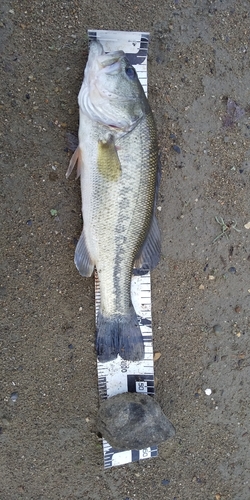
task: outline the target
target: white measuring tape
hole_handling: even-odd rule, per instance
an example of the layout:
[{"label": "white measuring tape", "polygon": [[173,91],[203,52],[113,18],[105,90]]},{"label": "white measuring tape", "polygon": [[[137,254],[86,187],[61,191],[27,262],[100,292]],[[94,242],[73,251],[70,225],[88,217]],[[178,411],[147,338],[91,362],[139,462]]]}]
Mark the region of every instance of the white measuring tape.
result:
[{"label": "white measuring tape", "polygon": [[[143,360],[135,362],[123,360],[119,355],[116,359],[105,363],[97,361],[98,377],[98,386],[100,399],[105,399],[126,392],[136,392],[150,395],[154,395],[154,377],[151,310],[151,288],[150,273],[142,276],[133,276],[131,283],[131,297],[137,315],[143,338],[145,350],[145,355]],[[102,43],[105,52],[119,50],[123,50],[130,62],[135,68],[147,96],[147,59],[149,39],[149,33],[94,30],[88,30],[89,41],[97,39]],[[104,468],[125,464],[147,458],[156,457],[159,449],[155,446],[140,450],[134,450],[120,451],[112,448],[107,441],[103,438]],[[100,292],[97,274],[95,272],[95,299],[96,317],[100,306]]]}]

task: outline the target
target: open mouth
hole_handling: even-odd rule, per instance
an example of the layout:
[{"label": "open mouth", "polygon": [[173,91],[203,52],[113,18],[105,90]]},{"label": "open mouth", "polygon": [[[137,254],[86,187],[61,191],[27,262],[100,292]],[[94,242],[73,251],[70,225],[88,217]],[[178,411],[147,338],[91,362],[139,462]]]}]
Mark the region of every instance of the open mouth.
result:
[{"label": "open mouth", "polygon": [[114,51],[116,52],[101,55],[100,57],[99,55],[98,61],[100,65],[102,68],[106,68],[107,66],[111,66],[119,61],[120,61],[121,58],[124,57],[124,52],[122,51]]},{"label": "open mouth", "polygon": [[[92,57],[96,60],[100,69],[110,68],[110,72],[116,71],[118,70],[119,62],[124,56],[124,52],[120,50],[107,53],[105,53],[103,48],[100,42],[98,41],[92,41],[91,45],[90,46],[90,51],[89,58],[92,62]],[[109,72],[109,70],[106,71]]]},{"label": "open mouth", "polygon": [[100,70],[107,74],[111,74],[110,75],[119,73],[121,69],[121,61],[124,57],[124,52],[122,51],[116,51],[116,52],[100,55],[97,60]]}]

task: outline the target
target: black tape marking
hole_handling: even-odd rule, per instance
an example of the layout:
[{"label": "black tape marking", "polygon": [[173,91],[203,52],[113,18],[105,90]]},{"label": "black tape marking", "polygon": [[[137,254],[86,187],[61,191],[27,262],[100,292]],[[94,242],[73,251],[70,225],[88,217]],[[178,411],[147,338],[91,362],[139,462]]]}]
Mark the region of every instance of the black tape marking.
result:
[{"label": "black tape marking", "polygon": [[[132,392],[135,393],[136,391],[136,382],[146,382],[147,384],[147,394],[149,395],[153,395],[154,393],[154,376],[152,375],[145,375],[139,374],[141,375],[127,375],[127,382],[128,392]],[[144,392],[141,393],[145,394]]]}]

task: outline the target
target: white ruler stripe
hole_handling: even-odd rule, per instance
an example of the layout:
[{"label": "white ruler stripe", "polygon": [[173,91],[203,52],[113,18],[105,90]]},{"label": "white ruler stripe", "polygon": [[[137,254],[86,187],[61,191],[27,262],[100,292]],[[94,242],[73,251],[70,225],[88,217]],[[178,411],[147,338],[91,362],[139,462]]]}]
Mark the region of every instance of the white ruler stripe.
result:
[{"label": "white ruler stripe", "polygon": [[[105,399],[124,392],[136,392],[153,395],[154,393],[154,375],[151,315],[151,282],[150,273],[142,276],[133,276],[131,282],[131,298],[137,314],[144,341],[145,351],[145,356],[143,360],[138,362],[125,361],[118,356],[116,359],[106,363],[101,363],[97,360],[98,378],[98,386],[100,399]],[[147,96],[147,58],[149,38],[149,33],[137,32],[124,32],[100,30],[89,30],[88,33],[89,40],[99,39],[102,44],[105,52],[119,50],[123,50],[131,63],[136,69],[139,78]],[[103,440],[104,468],[121,465],[139,460],[157,456],[158,450],[156,446],[141,450],[130,450],[124,451],[114,450],[104,438]],[[100,305],[100,289],[97,274],[95,272],[95,304],[96,318]]]}]

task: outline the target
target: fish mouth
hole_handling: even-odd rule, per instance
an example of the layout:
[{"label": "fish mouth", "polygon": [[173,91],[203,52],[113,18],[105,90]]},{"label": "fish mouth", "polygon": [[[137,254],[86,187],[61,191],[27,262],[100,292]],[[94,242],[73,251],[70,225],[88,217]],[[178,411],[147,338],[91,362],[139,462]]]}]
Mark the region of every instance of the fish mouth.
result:
[{"label": "fish mouth", "polygon": [[125,56],[123,50],[116,50],[112,52],[105,52],[103,47],[100,41],[98,40],[93,40],[90,45],[89,50],[89,60],[93,58],[98,58],[98,61],[101,67],[105,68],[107,66],[114,63],[120,59]]},{"label": "fish mouth", "polygon": [[97,62],[99,69],[104,69],[108,73],[113,73],[119,70],[120,66],[119,62],[125,57],[125,53],[121,50],[105,53],[102,44],[97,40],[93,40],[90,45],[89,54],[89,61],[93,63],[93,59]]},{"label": "fish mouth", "polygon": [[121,59],[123,59],[125,55],[123,51],[116,51],[116,52],[105,54],[99,57],[98,60],[99,65],[103,68],[107,68],[109,66],[113,66],[113,65],[118,63]]}]

